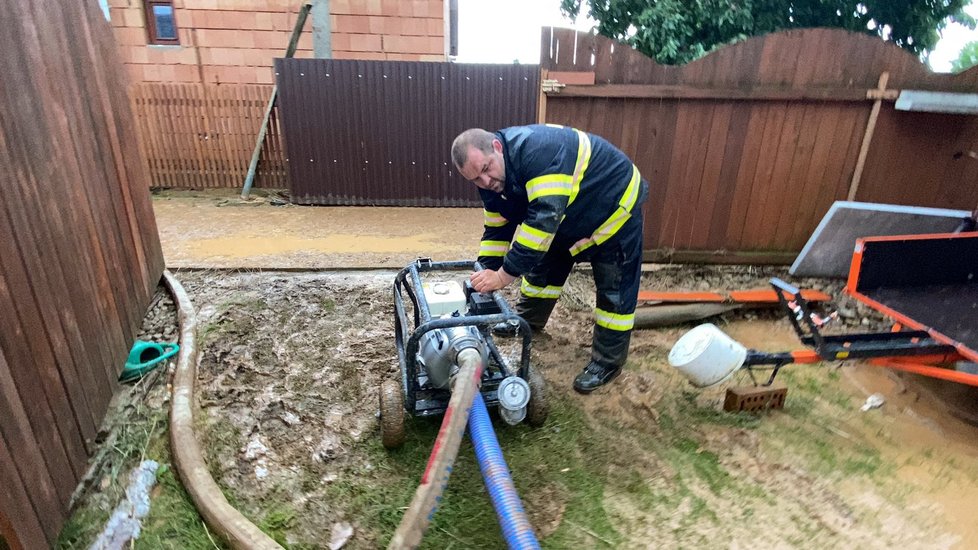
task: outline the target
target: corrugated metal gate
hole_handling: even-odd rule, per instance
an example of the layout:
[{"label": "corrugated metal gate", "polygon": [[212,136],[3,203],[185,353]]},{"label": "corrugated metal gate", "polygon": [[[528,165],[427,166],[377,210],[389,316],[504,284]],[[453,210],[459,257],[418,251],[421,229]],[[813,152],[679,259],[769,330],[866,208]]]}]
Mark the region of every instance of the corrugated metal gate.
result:
[{"label": "corrugated metal gate", "polygon": [[291,199],[297,204],[435,206],[476,206],[480,204],[474,185],[465,185],[450,161],[450,145],[456,135],[467,128],[482,127],[491,131],[503,127],[536,122],[539,93],[539,67],[535,65],[486,65],[416,62],[370,61],[283,58],[275,60],[281,120],[285,139]]}]

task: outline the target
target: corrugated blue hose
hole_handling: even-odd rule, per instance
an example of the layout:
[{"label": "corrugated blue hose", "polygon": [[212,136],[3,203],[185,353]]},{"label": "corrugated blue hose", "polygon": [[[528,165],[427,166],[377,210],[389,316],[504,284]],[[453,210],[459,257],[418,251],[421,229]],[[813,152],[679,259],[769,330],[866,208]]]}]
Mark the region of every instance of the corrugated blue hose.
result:
[{"label": "corrugated blue hose", "polygon": [[502,528],[503,535],[509,549],[539,549],[540,546],[518,496],[490,420],[486,406],[480,393],[476,393],[468,421],[469,430],[483,477],[493,505]]}]

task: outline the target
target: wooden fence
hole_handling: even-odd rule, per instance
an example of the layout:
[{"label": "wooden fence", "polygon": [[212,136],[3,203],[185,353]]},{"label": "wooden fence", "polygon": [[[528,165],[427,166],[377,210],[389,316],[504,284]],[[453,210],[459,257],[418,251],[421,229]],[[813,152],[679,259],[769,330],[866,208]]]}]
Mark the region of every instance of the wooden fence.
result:
[{"label": "wooden fence", "polygon": [[901,88],[973,93],[978,91],[978,68],[954,76],[930,73],[915,57],[899,47],[867,35],[831,29],[808,29],[776,33],[731,45],[685,66],[664,66],[623,45],[606,38],[568,30],[546,28],[542,37],[542,77],[567,84],[543,98],[545,121],[584,128],[607,138],[631,155],[652,186],[645,227],[645,247],[650,259],[787,262],[798,252],[832,202],[839,199],[969,209],[978,204],[978,119],[972,116],[894,111],[893,102]]},{"label": "wooden fence", "polygon": [[[272,89],[271,85],[138,83],[131,87],[133,110],[141,137],[142,151],[152,186],[176,188],[235,188],[243,185],[257,136]],[[287,188],[285,161],[277,109],[273,109],[268,133],[264,142],[255,184],[258,188]]]},{"label": "wooden fence", "polygon": [[83,474],[100,423],[117,384],[117,379],[163,270],[163,259],[124,81],[124,73],[109,26],[96,3],[62,0],[42,5],[28,0],[0,1],[0,138],[0,191],[0,488],[0,548],[51,548],[66,517],[71,496]]}]

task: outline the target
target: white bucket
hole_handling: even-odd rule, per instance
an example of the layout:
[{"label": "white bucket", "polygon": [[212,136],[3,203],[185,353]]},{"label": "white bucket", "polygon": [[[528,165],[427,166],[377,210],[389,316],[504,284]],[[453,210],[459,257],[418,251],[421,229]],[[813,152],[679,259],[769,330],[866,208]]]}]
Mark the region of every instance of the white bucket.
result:
[{"label": "white bucket", "polygon": [[668,356],[669,363],[683,374],[696,387],[707,387],[724,381],[742,366],[748,353],[745,347],[731,338],[714,325],[707,322],[692,329],[681,337],[673,346]]}]

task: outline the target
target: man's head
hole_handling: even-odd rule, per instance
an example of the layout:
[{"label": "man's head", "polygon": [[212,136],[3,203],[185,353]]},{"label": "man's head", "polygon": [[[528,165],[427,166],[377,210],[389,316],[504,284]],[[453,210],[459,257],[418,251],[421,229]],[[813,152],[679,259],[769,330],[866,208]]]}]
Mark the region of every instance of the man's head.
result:
[{"label": "man's head", "polygon": [[480,188],[497,193],[503,193],[505,182],[505,164],[502,152],[502,144],[495,135],[482,129],[475,128],[467,130],[455,138],[452,147],[452,158],[457,170],[465,179],[470,181]]}]

